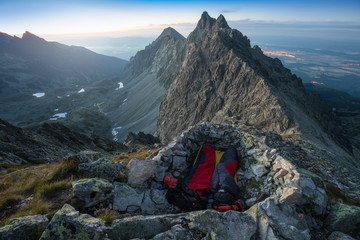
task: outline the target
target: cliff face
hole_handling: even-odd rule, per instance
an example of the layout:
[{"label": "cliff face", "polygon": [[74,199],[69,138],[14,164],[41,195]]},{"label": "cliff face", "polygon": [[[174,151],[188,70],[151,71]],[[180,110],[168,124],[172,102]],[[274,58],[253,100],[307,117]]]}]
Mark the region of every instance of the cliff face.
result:
[{"label": "cliff face", "polygon": [[[235,116],[268,131],[272,131],[282,134],[300,133],[311,138],[328,139],[327,134],[322,130],[331,128],[329,123],[332,119],[329,109],[321,101],[318,97],[305,91],[300,79],[294,75],[277,59],[273,59],[264,55],[259,47],[255,46],[251,48],[250,41],[237,30],[230,28],[221,14],[216,20],[204,12],[196,28],[187,38],[185,48],[186,54],[178,73],[170,85],[160,107],[157,129],[160,138],[164,143],[168,142],[182,131],[190,126],[203,121],[220,122],[229,117]],[[333,138],[338,139],[338,135]]]}]

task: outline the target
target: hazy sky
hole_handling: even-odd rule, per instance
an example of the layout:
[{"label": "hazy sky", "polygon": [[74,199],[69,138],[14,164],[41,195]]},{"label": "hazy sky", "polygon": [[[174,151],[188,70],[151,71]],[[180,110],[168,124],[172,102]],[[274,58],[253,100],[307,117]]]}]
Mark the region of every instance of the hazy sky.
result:
[{"label": "hazy sky", "polygon": [[157,29],[169,25],[178,26],[178,30],[184,29],[182,34],[186,35],[198,20],[203,11],[207,11],[213,17],[223,14],[228,21],[259,22],[264,24],[275,23],[300,23],[311,24],[315,22],[330,24],[345,24],[357,27],[360,26],[360,0],[354,0],[272,0],[260,0],[214,1],[210,0],[202,1],[164,1],[158,0],[152,1],[88,0],[0,0],[0,31],[12,34],[20,34],[27,30],[36,34],[42,35],[46,34],[85,33],[104,32],[154,34],[152,29]]}]

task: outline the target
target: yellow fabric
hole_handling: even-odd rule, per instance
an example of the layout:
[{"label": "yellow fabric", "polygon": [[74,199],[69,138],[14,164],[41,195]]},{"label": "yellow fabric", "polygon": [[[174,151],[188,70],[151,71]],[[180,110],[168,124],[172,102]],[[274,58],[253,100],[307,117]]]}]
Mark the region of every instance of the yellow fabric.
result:
[{"label": "yellow fabric", "polygon": [[[221,157],[223,156],[224,152],[216,150],[215,153],[215,166],[217,166],[220,161]],[[237,184],[237,177],[235,173],[234,180]]]},{"label": "yellow fabric", "polygon": [[217,166],[220,161],[220,160],[223,155],[225,153],[217,150],[215,152],[215,166]]},{"label": "yellow fabric", "polygon": [[198,151],[196,158],[193,164],[193,167],[195,165],[198,159],[200,153],[203,147],[202,145]]},{"label": "yellow fabric", "polygon": [[[215,151],[215,167],[217,166],[220,161],[221,157],[223,156],[224,152],[216,150]],[[202,149],[202,146],[201,146],[198,152],[195,160],[193,164],[193,167],[197,161],[199,155]],[[237,184],[237,177],[235,173],[234,180]]]}]

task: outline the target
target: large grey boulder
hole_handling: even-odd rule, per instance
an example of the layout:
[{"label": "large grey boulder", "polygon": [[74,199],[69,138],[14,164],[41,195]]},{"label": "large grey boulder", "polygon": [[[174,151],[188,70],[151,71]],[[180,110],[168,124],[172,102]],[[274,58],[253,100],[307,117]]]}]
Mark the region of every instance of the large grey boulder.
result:
[{"label": "large grey boulder", "polygon": [[117,178],[119,177],[121,173],[124,168],[122,164],[118,162],[112,162],[108,159],[104,158],[101,158],[94,162],[86,163],[79,164],[79,169],[86,178],[100,178],[105,179],[111,182],[112,182]]},{"label": "large grey boulder", "polygon": [[360,232],[359,228],[358,227],[360,223],[360,207],[355,206],[351,205],[342,204],[338,204],[333,206],[332,206],[329,214],[326,219],[325,224],[326,228],[331,232],[335,231],[339,231],[345,233],[350,233],[354,231],[356,231]]},{"label": "large grey boulder", "polygon": [[133,212],[140,211],[141,209],[141,205],[144,195],[143,191],[138,193],[138,192],[127,184],[123,183],[119,183],[115,182],[114,185],[114,192],[113,209],[116,210],[123,212]]},{"label": "large grey boulder", "polygon": [[155,189],[136,189],[131,187],[127,184],[123,183],[114,183],[114,192],[113,209],[124,212],[139,212],[143,214],[156,214],[173,213],[178,212],[178,208],[173,205],[169,204],[166,199],[166,191]]},{"label": "large grey boulder", "polygon": [[49,221],[47,217],[42,215],[33,215],[31,216],[27,216],[13,219],[5,226],[0,228],[0,240],[12,240],[25,239],[23,240],[32,239],[38,239],[46,227]]},{"label": "large grey boulder", "polygon": [[190,213],[190,222],[189,226],[191,230],[195,231],[199,231],[203,233],[208,235],[212,239],[219,239],[217,240],[226,239],[231,239],[248,240],[255,234],[256,230],[256,223],[249,214],[234,211],[230,211],[223,213],[212,210],[205,210],[207,211],[202,211]]},{"label": "large grey boulder", "polygon": [[72,182],[73,191],[73,195],[77,198],[85,202],[84,208],[85,206],[85,208],[94,206],[101,202],[105,201],[112,198],[113,196],[113,186],[111,183],[104,179],[92,178],[89,179],[83,179],[76,181]]},{"label": "large grey boulder", "polygon": [[53,240],[80,239],[86,239],[101,240],[108,239],[106,234],[107,229],[103,220],[92,217],[87,214],[79,214],[71,205],[65,204],[53,217],[46,229],[41,236],[40,240]]},{"label": "large grey boulder", "polygon": [[353,238],[350,236],[341,232],[335,231],[336,232],[332,232],[327,239],[328,240],[355,240],[355,238]]},{"label": "large grey boulder", "polygon": [[161,233],[157,235],[152,239],[154,240],[193,240],[194,238],[193,234],[189,230],[184,228],[179,224],[174,226],[171,229],[163,233]]},{"label": "large grey boulder", "polygon": [[168,215],[146,216],[137,216],[120,219],[113,222],[111,228],[109,232],[109,237],[112,239],[135,239],[133,238],[149,239],[159,234],[167,231],[171,229],[171,227],[179,223],[182,218],[186,217],[186,214],[175,214],[173,215]]},{"label": "large grey boulder", "polygon": [[310,232],[306,223],[303,219],[300,218],[294,207],[289,205],[283,204],[278,204],[277,199],[269,198],[255,205],[250,209],[246,212],[252,215],[257,222],[260,239],[269,239],[269,234],[274,236],[274,230],[280,234],[281,238],[298,240],[302,239],[306,240],[310,240]]},{"label": "large grey boulder", "polygon": [[131,187],[147,187],[143,185],[145,184],[144,183],[152,177],[154,177],[156,173],[157,164],[155,161],[151,160],[139,160],[135,158],[131,160],[130,161],[127,167],[128,183]]}]

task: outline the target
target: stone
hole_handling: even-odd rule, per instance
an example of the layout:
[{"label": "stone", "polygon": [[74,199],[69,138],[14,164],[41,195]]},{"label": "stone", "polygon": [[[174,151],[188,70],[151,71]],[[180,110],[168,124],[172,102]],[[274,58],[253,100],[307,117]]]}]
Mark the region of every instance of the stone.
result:
[{"label": "stone", "polygon": [[146,181],[155,176],[156,172],[157,164],[158,163],[152,160],[139,160],[135,158],[131,160],[130,161],[127,167],[128,183],[130,186],[135,187],[145,187],[144,185]]},{"label": "stone", "polygon": [[101,202],[103,202],[113,197],[113,186],[111,183],[104,179],[92,178],[88,179],[83,179],[76,181],[72,182],[73,192],[74,196],[81,200],[85,202],[84,208],[85,206],[85,208],[94,206]]},{"label": "stone", "polygon": [[22,239],[26,240],[35,239],[39,239],[42,233],[45,229],[49,221],[47,217],[43,215],[34,215],[30,216],[27,216],[13,219],[6,225],[0,228],[0,240],[15,240]]},{"label": "stone", "polygon": [[299,189],[295,188],[291,187],[293,188],[286,187],[283,191],[280,199],[280,203],[283,203],[293,205],[302,205],[306,203],[306,199],[304,199],[304,197],[302,193]]},{"label": "stone", "polygon": [[254,198],[247,199],[245,202],[247,207],[251,207],[252,206],[256,203],[257,199],[256,197],[252,197]]},{"label": "stone", "polygon": [[85,177],[90,178],[100,178],[105,179],[111,182],[112,182],[117,178],[119,177],[121,173],[124,168],[122,164],[119,162],[111,162],[109,159],[103,158],[100,159],[94,162],[89,163],[85,163],[79,164],[79,171],[81,171]]},{"label": "stone", "polygon": [[143,192],[139,193],[133,188],[128,185],[129,184],[121,183],[114,183],[114,194],[113,205],[113,209],[116,210],[123,212],[127,212],[140,211],[141,209],[141,204],[144,197],[144,193]]},{"label": "stone", "polygon": [[317,187],[314,183],[311,178],[308,178],[300,177],[298,183],[302,190],[303,195],[306,196],[306,197],[311,204],[311,207],[316,215],[322,215],[325,213],[327,205],[327,196],[325,190],[322,189]]},{"label": "stone", "polygon": [[228,211],[224,213],[219,212],[212,210],[206,210],[204,211],[194,212],[190,213],[190,219],[189,228],[193,231],[199,231],[205,234],[210,234],[212,239],[239,239],[248,240],[255,234],[256,230],[256,223],[249,214],[233,211]]},{"label": "stone", "polygon": [[274,180],[278,180],[288,174],[288,171],[284,170],[285,169],[280,169],[274,176]]},{"label": "stone", "polygon": [[180,171],[178,172],[183,172],[188,169],[187,168],[186,160],[187,158],[183,156],[179,156],[175,155],[174,157],[173,155],[172,165],[172,169],[175,170]]},{"label": "stone", "polygon": [[252,172],[258,177],[261,177],[267,173],[269,171],[263,166],[265,165],[259,164],[252,164],[251,167]]},{"label": "stone", "polygon": [[156,168],[155,179],[158,182],[163,182],[165,175],[166,177],[166,172],[168,169],[168,167],[163,166],[159,166]]},{"label": "stone", "polygon": [[179,224],[175,225],[169,230],[163,233],[158,234],[152,239],[155,240],[172,240],[176,239],[181,240],[193,240],[194,238],[193,234],[188,230],[184,228]]},{"label": "stone", "polygon": [[272,198],[268,198],[262,202],[258,203],[258,209],[263,215],[263,224],[271,226],[273,230],[277,231],[280,235],[282,237],[286,239],[310,239],[310,232],[306,223],[306,222],[301,219],[293,206],[282,204],[277,205],[277,199]]},{"label": "stone", "polygon": [[104,220],[92,217],[87,214],[80,214],[71,206],[66,204],[58,211],[57,211],[51,220],[46,229],[41,236],[40,240],[67,239],[92,239],[97,240],[108,239],[106,226]]},{"label": "stone", "polygon": [[126,184],[122,183],[114,183],[114,192],[113,209],[123,212],[139,212],[143,214],[155,214],[174,213],[179,211],[177,207],[168,203],[166,199],[166,191],[155,189],[135,189]]},{"label": "stone", "polygon": [[331,232],[335,231],[339,231],[345,233],[349,233],[356,230],[356,231],[360,232],[359,228],[358,227],[360,223],[360,207],[355,206],[351,205],[341,204],[337,204],[333,206],[332,206],[328,215],[325,222],[325,227]]},{"label": "stone", "polygon": [[82,163],[89,163],[95,161],[101,157],[103,155],[99,152],[91,151],[80,151],[79,153],[71,155],[66,157],[65,161],[67,162]]},{"label": "stone", "polygon": [[142,215],[115,220],[112,224],[109,234],[110,239],[132,239],[137,238],[146,239],[150,239],[161,233],[165,232],[171,229],[171,227],[179,223],[181,219],[187,216],[187,214],[171,214],[167,215],[147,216],[142,216]]},{"label": "stone", "polygon": [[290,162],[286,160],[282,157],[279,154],[275,159],[273,163],[273,167],[272,168],[274,172],[276,172],[280,169],[283,169],[289,172],[293,172],[291,171],[295,169],[295,167]]},{"label": "stone", "polygon": [[332,232],[327,239],[328,240],[354,240],[356,239],[344,233],[337,231],[334,232]]}]

